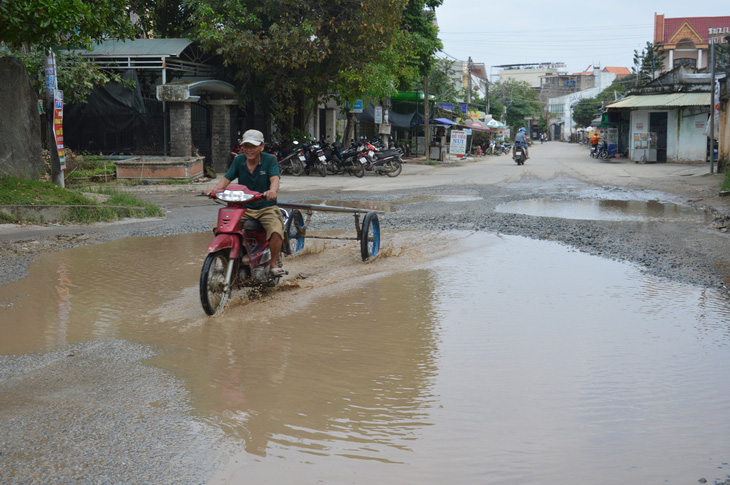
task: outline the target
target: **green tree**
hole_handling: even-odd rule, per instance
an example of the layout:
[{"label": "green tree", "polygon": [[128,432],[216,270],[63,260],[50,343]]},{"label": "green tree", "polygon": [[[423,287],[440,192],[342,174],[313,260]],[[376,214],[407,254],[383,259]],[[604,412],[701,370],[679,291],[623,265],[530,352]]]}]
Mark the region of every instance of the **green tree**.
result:
[{"label": "green tree", "polygon": [[[542,111],[542,105],[539,100],[537,92],[526,82],[508,78],[503,81],[498,82],[490,88],[490,113],[497,119],[501,120],[513,129],[518,129],[525,124],[525,118],[534,118],[539,116]],[[501,106],[503,111],[498,111]]]},{"label": "green tree", "polygon": [[252,88],[262,94],[259,98],[284,133],[291,132],[295,113],[309,110],[322,99],[341,91],[348,97],[363,92],[367,86],[376,94],[393,91],[398,83],[393,71],[398,72],[408,45],[400,28],[405,0],[378,0],[362,3],[358,0],[320,1],[283,0],[275,2],[261,2],[257,0],[233,0],[224,4],[216,0],[203,0],[196,4],[194,15],[196,28],[192,35],[208,50],[222,56],[227,65],[233,70],[243,89]]},{"label": "green tree", "polygon": [[162,38],[171,38],[184,37],[189,30],[193,27],[191,16],[193,9],[192,2],[188,2],[184,0],[129,0],[129,5],[132,10],[139,18],[137,22],[145,36],[150,33],[155,37]]},{"label": "green tree", "polygon": [[[0,54],[11,55],[15,52],[21,51],[27,66],[35,52],[46,52],[51,49],[56,51],[64,47],[77,47],[88,46],[107,37],[129,38],[134,35],[135,29],[128,14],[126,0],[0,0]],[[51,171],[53,182],[63,186],[64,181],[57,155],[55,150],[51,150]],[[47,134],[49,138],[53,136],[50,116]],[[52,97],[47,96],[47,112],[51,110]],[[35,135],[29,132],[26,136],[30,138]],[[59,88],[64,89],[63,83],[59,82]],[[87,80],[92,77],[87,75]]]},{"label": "green tree", "polygon": [[134,35],[135,31],[127,13],[127,0],[21,0],[0,0],[0,41],[14,48],[33,46],[43,48],[89,45],[108,36],[119,38],[128,38]]},{"label": "green tree", "polygon": [[643,84],[655,78],[662,69],[664,64],[665,55],[663,49],[663,44],[658,42],[657,43],[647,42],[646,47],[640,51],[634,49],[634,65],[632,68],[632,72],[637,75],[636,80],[637,84]]},{"label": "green tree", "polygon": [[573,109],[572,115],[573,123],[577,126],[585,127],[589,126],[594,118],[600,113],[602,102],[595,98],[586,98],[579,100]]}]

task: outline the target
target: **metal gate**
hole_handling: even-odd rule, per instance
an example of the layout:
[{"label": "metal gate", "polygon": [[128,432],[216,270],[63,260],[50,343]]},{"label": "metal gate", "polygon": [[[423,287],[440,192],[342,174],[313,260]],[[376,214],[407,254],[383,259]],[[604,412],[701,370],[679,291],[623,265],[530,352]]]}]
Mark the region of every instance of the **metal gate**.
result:
[{"label": "metal gate", "polygon": [[210,166],[212,162],[212,129],[210,107],[199,102],[191,104],[191,122],[192,140],[193,144],[200,154],[205,157],[205,165]]}]

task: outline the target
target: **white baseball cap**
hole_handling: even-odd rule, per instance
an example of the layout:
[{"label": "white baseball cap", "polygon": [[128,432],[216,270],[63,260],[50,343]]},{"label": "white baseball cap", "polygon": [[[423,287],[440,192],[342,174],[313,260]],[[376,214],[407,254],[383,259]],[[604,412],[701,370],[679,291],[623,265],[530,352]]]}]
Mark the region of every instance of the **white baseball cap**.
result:
[{"label": "white baseball cap", "polygon": [[245,132],[242,137],[242,144],[246,144],[248,143],[257,146],[261,145],[264,141],[264,137],[263,133],[257,130],[252,129]]}]

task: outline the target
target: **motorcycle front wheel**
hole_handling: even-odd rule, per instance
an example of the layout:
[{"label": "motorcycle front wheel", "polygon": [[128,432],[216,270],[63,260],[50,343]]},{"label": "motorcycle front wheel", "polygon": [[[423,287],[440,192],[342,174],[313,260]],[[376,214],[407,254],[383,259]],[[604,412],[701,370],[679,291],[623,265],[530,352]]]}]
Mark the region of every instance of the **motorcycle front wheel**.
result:
[{"label": "motorcycle front wheel", "polygon": [[222,250],[207,255],[202,268],[200,279],[200,295],[202,307],[207,315],[212,316],[219,314],[224,308],[230,297],[232,284],[226,290],[225,280],[229,259],[227,251]]}]

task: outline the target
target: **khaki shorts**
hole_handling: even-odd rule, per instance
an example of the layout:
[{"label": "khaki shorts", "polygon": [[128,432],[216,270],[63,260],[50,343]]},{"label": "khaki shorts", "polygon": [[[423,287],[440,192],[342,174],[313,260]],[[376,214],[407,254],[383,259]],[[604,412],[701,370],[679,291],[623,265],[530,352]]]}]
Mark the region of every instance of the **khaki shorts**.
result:
[{"label": "khaki shorts", "polygon": [[279,207],[275,205],[256,210],[254,209],[248,209],[244,214],[242,219],[257,219],[262,225],[265,228],[268,241],[273,233],[279,234],[283,240],[284,230],[284,222]]}]

